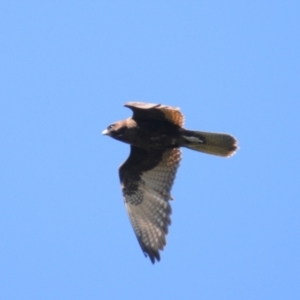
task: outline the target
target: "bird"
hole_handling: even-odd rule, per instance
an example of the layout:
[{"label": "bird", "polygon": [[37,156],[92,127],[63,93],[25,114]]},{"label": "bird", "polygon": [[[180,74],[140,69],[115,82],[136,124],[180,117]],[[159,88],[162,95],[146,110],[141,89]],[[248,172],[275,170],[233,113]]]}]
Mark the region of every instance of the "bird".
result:
[{"label": "bird", "polygon": [[128,102],[123,105],[133,111],[132,117],[114,123],[108,126],[102,133],[112,138],[130,145],[130,153],[128,159],[119,167],[119,175],[123,197],[128,215],[140,246],[145,256],[149,256],[152,263],[160,261],[160,252],[166,246],[166,237],[171,220],[170,216],[172,211],[169,201],[173,199],[171,195],[171,190],[182,156],[181,147],[189,148],[196,151],[223,157],[230,157],[238,150],[238,142],[232,135],[221,133],[216,133],[188,130],[184,128],[184,117],[179,108],[166,105],[140,102]]}]

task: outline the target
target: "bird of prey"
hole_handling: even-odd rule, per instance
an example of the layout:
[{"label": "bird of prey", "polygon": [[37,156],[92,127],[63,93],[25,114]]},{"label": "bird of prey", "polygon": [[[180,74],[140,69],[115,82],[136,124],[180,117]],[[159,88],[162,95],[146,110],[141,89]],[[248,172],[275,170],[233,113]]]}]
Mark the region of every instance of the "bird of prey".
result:
[{"label": "bird of prey", "polygon": [[133,111],[133,117],[109,125],[102,133],[120,141],[130,144],[131,150],[128,158],[119,169],[119,174],[125,205],[132,225],[142,250],[146,256],[148,255],[152,263],[160,260],[159,250],[163,250],[166,243],[166,237],[170,223],[171,207],[168,200],[173,200],[170,193],[181,158],[181,152],[180,147],[184,147],[201,152],[226,157],[233,155],[237,149],[237,140],[230,134],[202,132],[183,129],[184,117],[178,108],[165,105],[137,102],[129,102],[124,105]]}]

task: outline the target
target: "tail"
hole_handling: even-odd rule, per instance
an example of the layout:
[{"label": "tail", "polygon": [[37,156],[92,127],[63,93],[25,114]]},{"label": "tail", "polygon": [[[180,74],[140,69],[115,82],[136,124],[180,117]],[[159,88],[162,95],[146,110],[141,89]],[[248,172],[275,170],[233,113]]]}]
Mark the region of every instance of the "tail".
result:
[{"label": "tail", "polygon": [[181,141],[182,145],[181,146],[189,148],[197,151],[220,156],[226,157],[230,157],[235,153],[238,148],[237,144],[237,140],[232,136],[228,134],[193,131],[183,129],[181,137]]}]

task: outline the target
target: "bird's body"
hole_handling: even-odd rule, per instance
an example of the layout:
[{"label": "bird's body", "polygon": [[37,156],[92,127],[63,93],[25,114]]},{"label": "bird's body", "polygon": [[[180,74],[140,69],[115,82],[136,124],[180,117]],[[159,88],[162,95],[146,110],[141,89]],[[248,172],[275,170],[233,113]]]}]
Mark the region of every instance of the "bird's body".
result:
[{"label": "bird's body", "polygon": [[165,239],[170,223],[171,206],[168,201],[172,199],[170,192],[181,157],[180,147],[186,147],[197,151],[227,157],[232,155],[237,150],[237,142],[231,135],[187,130],[183,128],[184,118],[179,109],[165,105],[136,102],[129,102],[124,105],[133,110],[133,117],[110,125],[103,133],[113,138],[131,145],[131,152],[126,162],[120,167],[119,174],[126,207],[135,232],[143,252],[150,257],[151,261],[160,260],[159,250],[162,250],[166,243]]},{"label": "bird's body", "polygon": [[121,123],[126,129],[121,136],[114,137],[120,141],[127,143],[131,145],[146,149],[153,148],[172,148],[179,147],[178,143],[180,135],[179,131],[179,127],[168,122],[162,121],[158,121],[146,120],[136,121],[132,119],[128,119]]}]

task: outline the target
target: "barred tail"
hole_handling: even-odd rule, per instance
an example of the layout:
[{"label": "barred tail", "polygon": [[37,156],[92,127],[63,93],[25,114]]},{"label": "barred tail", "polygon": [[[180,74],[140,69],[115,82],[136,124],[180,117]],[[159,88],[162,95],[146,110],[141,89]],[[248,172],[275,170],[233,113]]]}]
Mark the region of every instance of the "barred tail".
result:
[{"label": "barred tail", "polygon": [[230,157],[235,153],[238,148],[237,144],[237,140],[232,136],[228,134],[203,132],[187,130],[183,129],[181,137],[182,137],[182,146],[201,152],[226,157]]}]

